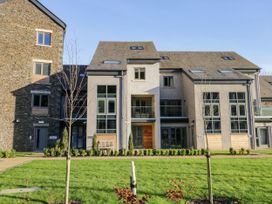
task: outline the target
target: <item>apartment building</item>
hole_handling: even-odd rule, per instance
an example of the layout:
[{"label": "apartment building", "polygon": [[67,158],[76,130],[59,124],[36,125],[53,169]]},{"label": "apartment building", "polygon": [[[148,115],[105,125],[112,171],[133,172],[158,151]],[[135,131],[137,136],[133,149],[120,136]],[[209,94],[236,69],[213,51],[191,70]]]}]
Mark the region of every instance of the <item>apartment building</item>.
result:
[{"label": "apartment building", "polygon": [[[204,148],[206,144],[205,139],[206,133],[211,149],[244,148],[255,148],[259,146],[259,130],[255,122],[257,115],[262,116],[260,110],[265,113],[263,105],[265,98],[261,98],[259,78],[260,68],[256,65],[234,52],[181,52],[157,51],[153,42],[100,42],[90,64],[87,69],[88,79],[88,92],[87,137],[86,145],[90,148],[93,136],[96,134],[102,148],[127,148],[129,135],[133,135],[133,141],[136,148],[173,148],[177,147],[184,148]],[[271,124],[266,123],[267,131],[267,140],[271,142]]]},{"label": "apartment building", "polygon": [[[87,87],[83,88],[79,103],[87,96],[87,115],[77,119],[73,126],[71,146],[75,148],[91,148],[93,136],[96,134],[101,148],[127,148],[129,136],[132,135],[135,148],[202,148],[206,146],[205,137],[206,133],[211,149],[242,148],[261,148],[272,147],[272,76],[259,76],[260,68],[235,52],[182,52],[158,51],[152,42],[100,42],[89,66],[81,65],[76,65],[80,71],[79,77],[87,80]],[[64,93],[57,78],[58,71],[62,69],[69,71],[72,65],[62,65],[63,45],[66,26],[64,22],[52,13],[37,0],[5,0],[0,2],[0,51],[0,104],[2,112],[0,116],[0,149],[8,149],[13,148],[19,151],[41,151],[46,147],[54,145],[56,140],[60,138],[64,125],[65,116],[63,111]]]},{"label": "apartment building", "polygon": [[0,52],[0,103],[1,107],[0,124],[0,149],[7,149],[14,148],[19,151],[40,151],[45,147],[55,142],[59,135],[60,123],[58,120],[60,117],[60,110],[61,98],[60,93],[57,88],[56,81],[53,77],[62,67],[63,43],[66,25],[62,21],[39,2],[35,0],[5,0],[0,2]]}]

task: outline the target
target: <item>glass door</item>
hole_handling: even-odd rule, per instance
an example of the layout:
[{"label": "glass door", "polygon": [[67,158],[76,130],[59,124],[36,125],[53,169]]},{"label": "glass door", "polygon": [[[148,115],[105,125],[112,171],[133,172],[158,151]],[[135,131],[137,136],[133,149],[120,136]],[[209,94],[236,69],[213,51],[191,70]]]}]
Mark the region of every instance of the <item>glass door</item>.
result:
[{"label": "glass door", "polygon": [[143,133],[144,131],[143,126],[134,126],[132,127],[133,139],[133,143],[135,148],[143,148]]}]

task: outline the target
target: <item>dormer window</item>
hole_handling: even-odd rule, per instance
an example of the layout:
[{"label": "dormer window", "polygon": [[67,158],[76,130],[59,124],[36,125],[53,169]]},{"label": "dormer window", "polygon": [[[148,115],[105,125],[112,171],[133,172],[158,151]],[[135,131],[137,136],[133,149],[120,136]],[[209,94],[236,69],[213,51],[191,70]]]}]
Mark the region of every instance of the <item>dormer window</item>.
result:
[{"label": "dormer window", "polygon": [[222,59],[227,60],[234,60],[236,59],[232,56],[222,56]]},{"label": "dormer window", "polygon": [[117,60],[105,60],[104,59],[103,64],[121,64],[121,61]]},{"label": "dormer window", "polygon": [[44,46],[51,46],[51,43],[52,31],[44,30],[37,29],[36,32],[37,30],[37,45]]},{"label": "dormer window", "polygon": [[160,59],[163,60],[170,60],[169,56],[161,56]]},{"label": "dormer window", "polygon": [[144,47],[142,46],[130,46],[130,50],[144,50]]}]

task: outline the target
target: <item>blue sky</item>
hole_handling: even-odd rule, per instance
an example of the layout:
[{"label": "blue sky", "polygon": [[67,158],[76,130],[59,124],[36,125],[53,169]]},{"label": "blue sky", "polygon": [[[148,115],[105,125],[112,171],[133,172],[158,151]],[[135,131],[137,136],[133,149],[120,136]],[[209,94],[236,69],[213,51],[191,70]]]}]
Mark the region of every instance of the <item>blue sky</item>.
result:
[{"label": "blue sky", "polygon": [[43,4],[63,20],[67,23],[66,45],[72,41],[76,40],[78,45],[80,63],[85,64],[89,63],[99,41],[103,40],[120,41],[153,41],[158,50],[203,51],[236,51],[259,66],[263,68],[263,72],[272,73],[272,0],[153,0],[40,0]]}]

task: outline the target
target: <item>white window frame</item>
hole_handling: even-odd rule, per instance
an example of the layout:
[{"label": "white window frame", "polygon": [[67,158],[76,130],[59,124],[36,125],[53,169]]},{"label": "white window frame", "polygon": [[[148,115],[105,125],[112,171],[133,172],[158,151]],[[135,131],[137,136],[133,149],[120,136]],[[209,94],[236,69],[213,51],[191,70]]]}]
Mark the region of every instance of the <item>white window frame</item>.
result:
[{"label": "white window frame", "polygon": [[[97,98],[97,115],[103,115],[107,114],[107,102],[106,104],[107,100],[104,98]],[[104,112],[103,113],[101,112],[100,114],[99,109],[99,101],[104,101]]]},{"label": "white window frame", "polygon": [[[108,99],[107,100],[107,104],[106,102],[107,106],[107,115],[116,115],[116,99],[112,99],[110,98]],[[112,113],[109,112],[109,103],[110,101],[114,101],[114,112]]]},{"label": "white window frame", "polygon": [[[134,70],[134,80],[138,81],[142,81],[146,80],[146,68],[144,67],[135,67]],[[144,79],[141,79],[141,70],[145,71],[144,72]],[[140,78],[136,78],[135,75],[136,72],[138,72],[138,77]]]},{"label": "white window frame", "polygon": [[[36,33],[36,44],[37,46],[52,47],[52,35],[53,31],[52,30],[40,29],[35,29]],[[46,33],[50,33],[51,36],[50,43],[51,41],[50,45],[48,45],[44,44],[44,34]],[[39,44],[39,33],[43,33],[43,44]]]},{"label": "white window frame", "polygon": [[[42,76],[47,77],[51,75],[51,73],[53,62],[52,60],[35,59],[34,59],[33,60],[33,75]],[[36,73],[36,65],[37,63],[41,63],[42,65],[41,73],[43,73],[43,64],[46,64],[44,63],[50,64],[50,68],[49,73],[50,71],[49,75],[37,74]]]}]

